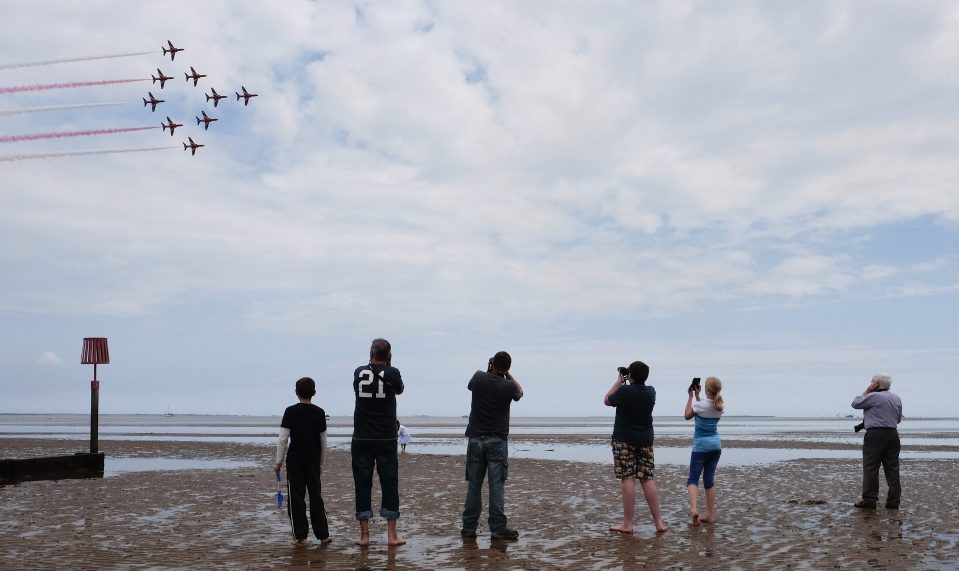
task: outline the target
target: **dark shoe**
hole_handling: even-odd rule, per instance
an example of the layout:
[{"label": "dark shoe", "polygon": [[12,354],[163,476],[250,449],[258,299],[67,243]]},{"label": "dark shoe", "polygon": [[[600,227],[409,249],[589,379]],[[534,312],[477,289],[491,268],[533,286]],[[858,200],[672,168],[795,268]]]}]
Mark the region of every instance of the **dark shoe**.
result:
[{"label": "dark shoe", "polygon": [[495,539],[514,540],[518,539],[519,533],[516,529],[506,528],[504,531],[491,533],[491,539]]},{"label": "dark shoe", "polygon": [[885,506],[886,509],[897,510],[899,509],[899,504],[886,503]]},{"label": "dark shoe", "polygon": [[461,529],[461,537],[465,539],[474,539],[478,536],[475,530],[471,530]]},{"label": "dark shoe", "polygon": [[872,501],[860,500],[853,505],[857,508],[868,509],[876,509],[877,505],[876,502]]}]

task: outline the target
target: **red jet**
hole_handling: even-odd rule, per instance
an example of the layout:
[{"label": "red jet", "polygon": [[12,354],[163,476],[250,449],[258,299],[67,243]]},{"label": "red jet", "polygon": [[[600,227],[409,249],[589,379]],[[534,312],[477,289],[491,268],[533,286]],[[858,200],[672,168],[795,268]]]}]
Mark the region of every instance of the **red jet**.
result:
[{"label": "red jet", "polygon": [[162,48],[163,52],[163,55],[169,53],[171,57],[171,61],[173,61],[176,53],[180,51],[184,51],[184,48],[175,48],[170,40],[167,41],[169,48]]},{"label": "red jet", "polygon": [[160,82],[160,88],[163,89],[166,80],[174,79],[172,76],[165,76],[161,70],[158,67],[157,70],[159,77],[153,76],[151,74],[152,80],[153,78],[153,83]]},{"label": "red jet", "polygon": [[188,83],[190,79],[193,79],[195,87],[197,85],[198,79],[207,76],[204,74],[199,74],[192,66],[190,67],[192,74],[185,74],[186,80]]},{"label": "red jet", "polygon": [[213,118],[208,116],[205,111],[201,111],[203,118],[196,117],[198,126],[201,122],[204,123],[204,130],[208,130],[209,125],[210,123],[218,120],[217,118]]},{"label": "red jet", "polygon": [[189,145],[187,143],[183,143],[184,150],[187,150],[187,148],[191,148],[191,156],[195,156],[196,149],[206,145],[199,144],[194,142],[191,137],[188,137]]},{"label": "red jet", "polygon": [[172,121],[168,115],[167,118],[167,123],[162,123],[161,121],[162,130],[170,129],[170,135],[173,136],[175,128],[183,125],[181,124],[177,124]]},{"label": "red jet", "polygon": [[241,86],[243,94],[236,92],[237,102],[242,96],[244,99],[244,106],[247,106],[250,98],[258,96],[258,94],[248,92],[244,86]]},{"label": "red jet", "polygon": [[228,97],[226,96],[217,94],[214,88],[211,87],[212,95],[206,95],[206,100],[210,102],[211,98],[214,102],[214,107],[216,107],[220,99]]},{"label": "red jet", "polygon": [[157,104],[161,103],[166,101],[157,99],[156,99],[152,92],[148,92],[149,99],[143,98],[144,106],[148,104],[152,105],[151,111],[155,111]]}]

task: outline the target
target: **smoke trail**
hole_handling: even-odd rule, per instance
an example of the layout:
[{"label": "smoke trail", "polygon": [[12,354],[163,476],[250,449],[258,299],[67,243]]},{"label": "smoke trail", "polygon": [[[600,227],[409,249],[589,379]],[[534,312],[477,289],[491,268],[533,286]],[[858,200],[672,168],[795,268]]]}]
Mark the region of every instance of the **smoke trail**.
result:
[{"label": "smoke trail", "polygon": [[0,162],[7,162],[36,159],[44,159],[73,156],[96,155],[125,153],[144,152],[179,148],[175,146],[165,146],[163,147],[141,148],[117,149],[110,149],[86,151],[76,151],[45,153],[20,155],[0,156]]},{"label": "smoke trail", "polygon": [[5,116],[21,114],[47,112],[51,111],[68,110],[103,107],[124,105],[124,102],[108,102],[106,103],[76,104],[55,106],[27,108],[10,110],[0,110],[0,116]]},{"label": "smoke trail", "polygon": [[43,66],[56,64],[89,61],[103,59],[119,58],[153,54],[155,52],[139,52],[118,54],[95,56],[68,58],[25,63],[7,64],[0,65],[0,70],[15,69],[38,66]]},{"label": "smoke trail", "polygon": [[0,94],[5,94],[46,90],[74,88],[92,86],[117,84],[144,81],[150,81],[147,77],[146,79],[131,79],[109,80],[81,82],[76,82],[53,84],[30,85],[22,86],[0,87]]},{"label": "smoke trail", "polygon": [[111,134],[147,130],[161,128],[157,126],[146,126],[144,127],[138,127],[107,129],[90,130],[67,132],[4,136],[0,136],[0,143],[8,143],[35,140],[43,139],[73,137],[106,134]]}]

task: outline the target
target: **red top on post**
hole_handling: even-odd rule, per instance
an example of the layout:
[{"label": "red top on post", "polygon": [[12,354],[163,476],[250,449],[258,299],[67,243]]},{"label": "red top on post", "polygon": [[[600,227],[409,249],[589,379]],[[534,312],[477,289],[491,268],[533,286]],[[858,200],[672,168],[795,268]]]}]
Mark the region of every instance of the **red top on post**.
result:
[{"label": "red top on post", "polygon": [[81,360],[81,364],[110,364],[107,338],[100,338],[92,337],[83,339],[83,347]]}]

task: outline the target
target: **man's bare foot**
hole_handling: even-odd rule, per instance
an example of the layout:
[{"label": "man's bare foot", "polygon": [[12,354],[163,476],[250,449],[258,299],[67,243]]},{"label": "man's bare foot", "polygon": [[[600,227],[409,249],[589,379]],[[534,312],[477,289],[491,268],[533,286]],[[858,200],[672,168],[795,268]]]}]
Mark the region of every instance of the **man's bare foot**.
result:
[{"label": "man's bare foot", "polygon": [[663,521],[659,521],[655,523],[655,525],[657,533],[661,533],[665,532],[670,528]]},{"label": "man's bare foot", "polygon": [[368,547],[370,542],[368,533],[361,533],[360,539],[355,542],[356,545],[363,547]]},{"label": "man's bare foot", "polygon": [[393,537],[388,537],[388,545],[391,546],[397,546],[406,544],[406,541],[397,536],[391,536]]},{"label": "man's bare foot", "polygon": [[710,514],[707,514],[707,515],[701,518],[701,522],[707,524],[715,523],[715,516]]},{"label": "man's bare foot", "polygon": [[624,523],[609,527],[610,531],[614,531],[619,533],[630,534],[634,533],[632,526],[629,526]]},{"label": "man's bare foot", "polygon": [[333,540],[331,536],[329,536],[320,540],[321,544],[328,544],[332,542]]},{"label": "man's bare foot", "polygon": [[308,544],[307,539],[303,538],[305,539],[301,539],[294,542],[294,546],[297,547],[307,547]]},{"label": "man's bare foot", "polygon": [[700,514],[697,512],[692,512],[692,526],[696,526],[700,525],[701,519]]}]

